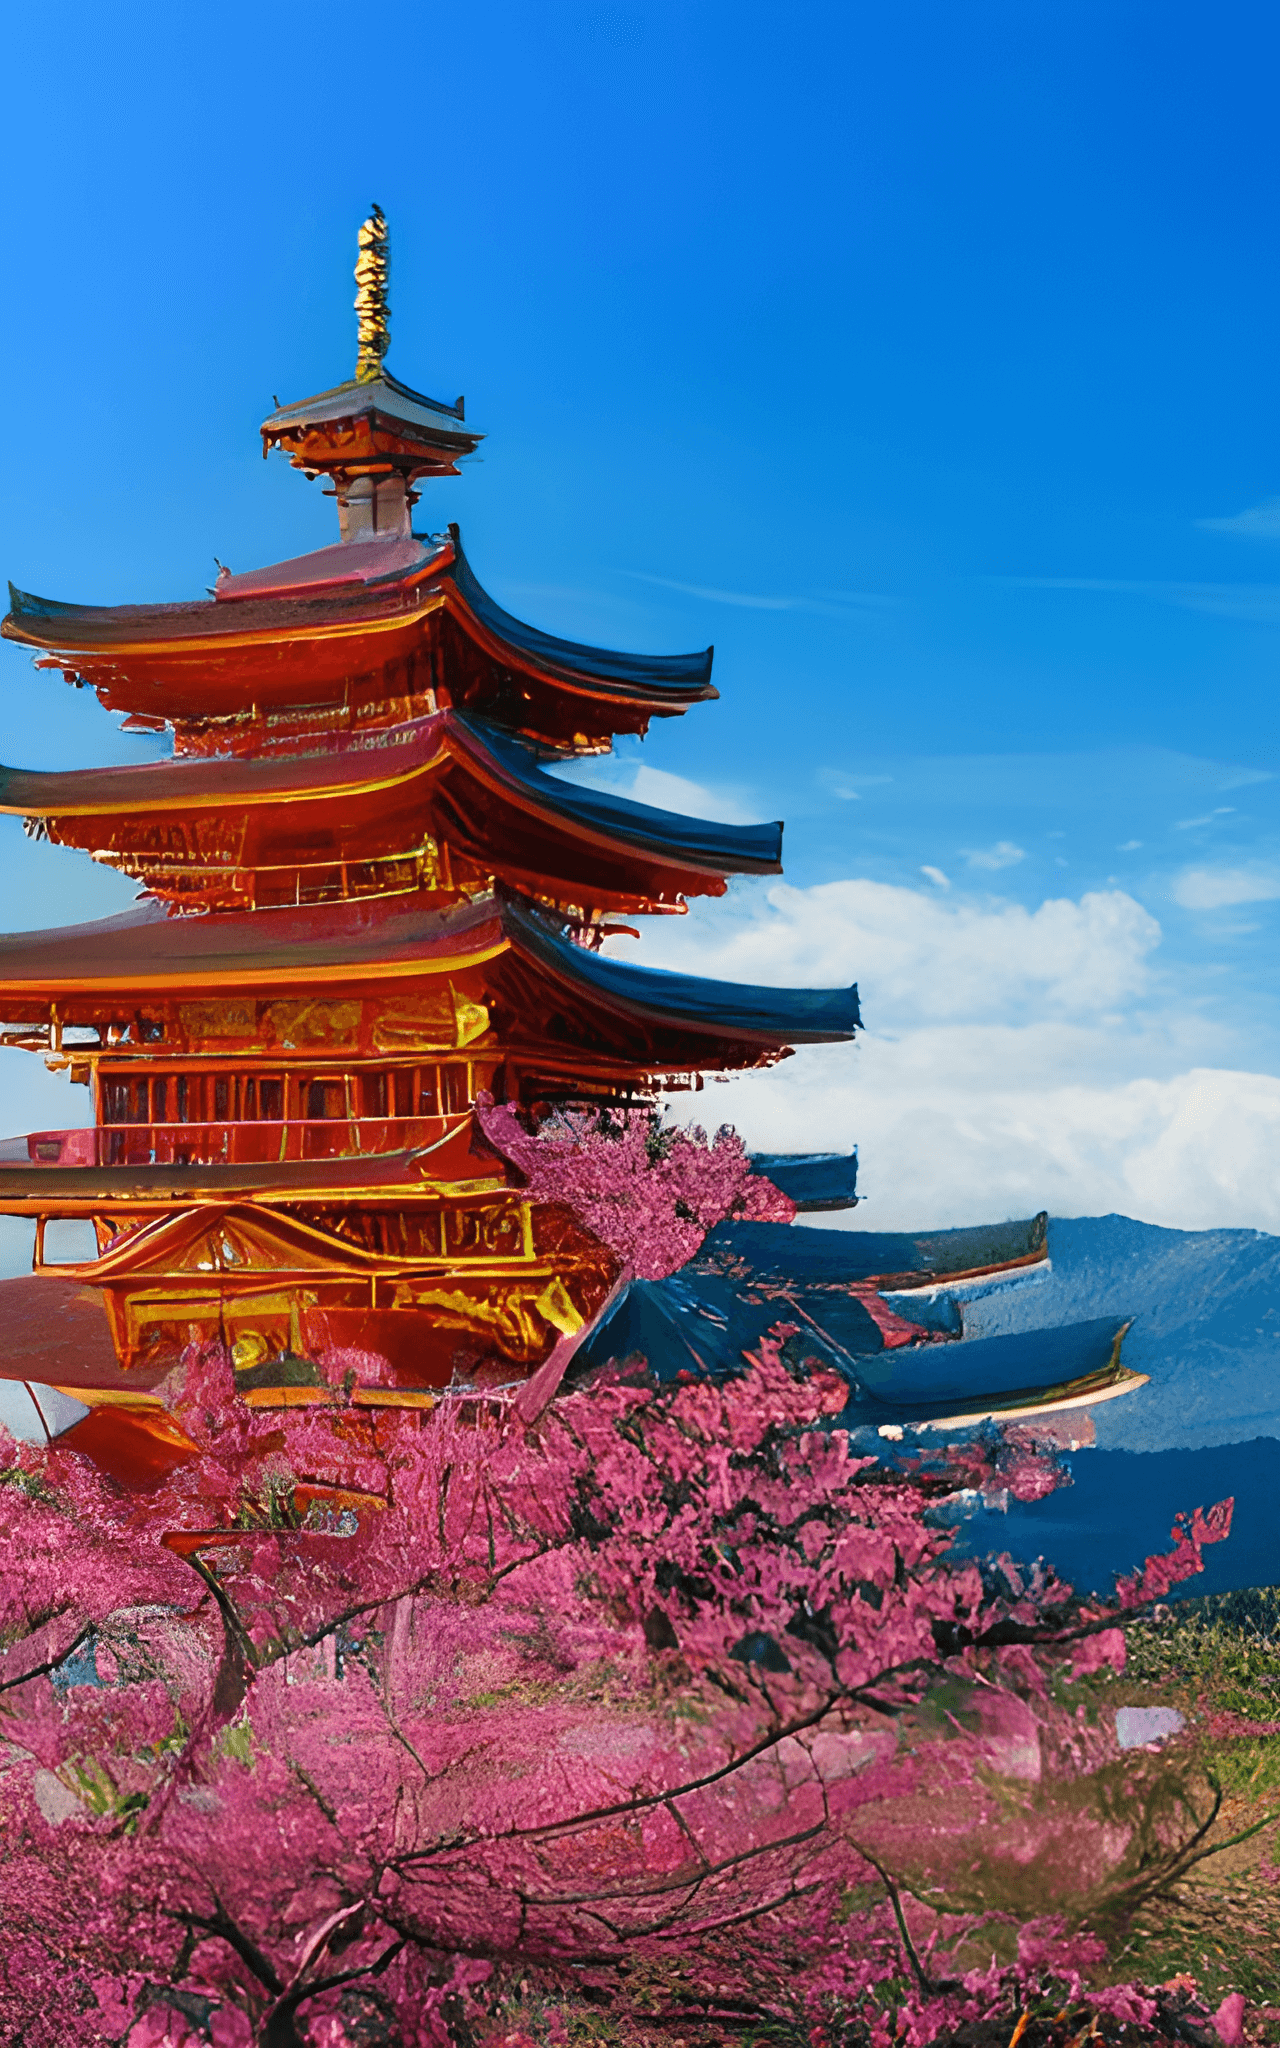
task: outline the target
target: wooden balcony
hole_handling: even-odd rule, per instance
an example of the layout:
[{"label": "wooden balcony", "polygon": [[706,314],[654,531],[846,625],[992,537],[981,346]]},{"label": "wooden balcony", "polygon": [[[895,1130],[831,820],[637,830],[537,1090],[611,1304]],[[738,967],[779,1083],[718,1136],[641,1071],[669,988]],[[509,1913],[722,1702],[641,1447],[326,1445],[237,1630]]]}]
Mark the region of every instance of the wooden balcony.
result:
[{"label": "wooden balcony", "polygon": [[271,1164],[289,1161],[348,1158],[409,1150],[437,1143],[456,1119],[437,1117],[332,1118],[208,1123],[119,1124],[66,1131],[44,1131],[0,1142],[0,1172],[7,1165],[58,1165],[70,1167]]}]

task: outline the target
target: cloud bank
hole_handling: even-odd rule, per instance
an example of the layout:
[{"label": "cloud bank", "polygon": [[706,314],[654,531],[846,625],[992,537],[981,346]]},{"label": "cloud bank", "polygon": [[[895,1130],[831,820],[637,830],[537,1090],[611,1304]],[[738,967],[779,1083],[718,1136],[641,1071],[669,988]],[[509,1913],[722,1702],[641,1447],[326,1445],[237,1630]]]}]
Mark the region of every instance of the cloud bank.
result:
[{"label": "cloud bank", "polygon": [[1117,1212],[1181,1228],[1241,1226],[1280,1231],[1280,1078],[1211,1065],[1212,1035],[1178,987],[1166,987],[1157,966],[1160,926],[1133,897],[1118,889],[1023,906],[852,880],[802,890],[779,884],[646,933],[644,956],[650,963],[767,985],[859,982],[868,1030],[853,1047],[807,1049],[772,1071],[710,1086],[700,1099],[672,1098],[677,1116],[735,1122],[754,1147],[779,1150],[859,1146],[865,1203],[848,1222],[870,1229],[942,1226],[1048,1209],[1063,1215]]}]

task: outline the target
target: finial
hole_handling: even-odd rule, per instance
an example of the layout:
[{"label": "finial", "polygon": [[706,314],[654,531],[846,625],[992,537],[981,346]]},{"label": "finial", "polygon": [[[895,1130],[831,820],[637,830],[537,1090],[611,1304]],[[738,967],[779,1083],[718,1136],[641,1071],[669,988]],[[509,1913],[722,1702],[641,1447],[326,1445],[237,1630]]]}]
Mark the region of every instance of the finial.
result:
[{"label": "finial", "polygon": [[386,219],[376,202],[358,234],[359,254],[354,274],[358,289],[354,303],[358,316],[358,353],[356,375],[358,381],[372,381],[380,375],[389,343],[389,240]]}]

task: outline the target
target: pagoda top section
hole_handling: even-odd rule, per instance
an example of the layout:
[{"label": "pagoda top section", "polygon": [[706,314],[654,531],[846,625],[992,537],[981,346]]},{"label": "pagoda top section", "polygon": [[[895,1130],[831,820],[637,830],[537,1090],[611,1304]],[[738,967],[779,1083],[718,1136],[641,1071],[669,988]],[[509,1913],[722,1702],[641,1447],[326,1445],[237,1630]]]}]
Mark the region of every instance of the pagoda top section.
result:
[{"label": "pagoda top section", "polygon": [[458,474],[457,461],[473,454],[482,436],[465,426],[463,397],[450,404],[431,399],[398,380],[384,367],[389,341],[389,240],[386,220],[376,203],[359,232],[359,255],[355,271],[358,348],[355,378],[319,394],[277,408],[261,427],[263,455],[279,448],[311,479],[328,477],[336,497],[343,543],[409,537],[416,481]]},{"label": "pagoda top section", "polygon": [[56,668],[144,730],[172,727],[177,752],[255,752],[345,730],[403,723],[450,707],[479,715],[557,754],[602,752],[617,733],[643,734],[653,717],[670,717],[717,694],[710,680],[712,650],[674,656],[627,654],[574,643],[513,618],[484,590],[463,555],[456,525],[432,536],[415,532],[412,515],[421,479],[452,474],[483,437],[465,425],[463,398],[446,405],[409,388],[387,371],[389,255],[386,222],[377,206],[362,227],[356,276],[359,343],[355,376],[326,392],[278,408],[262,425],[263,450],[280,449],[310,478],[326,477],[337,506],[341,540],[293,559],[236,573],[221,564],[216,588],[196,602],[88,606],[37,596],[11,586],[11,608],[0,633],[35,651],[39,665]]},{"label": "pagoda top section", "polygon": [[483,436],[465,426],[463,397],[448,405],[421,395],[381,368],[373,379],[353,379],[319,395],[279,407],[261,426],[264,457],[275,447],[290,455],[293,466],[313,477],[323,474],[351,480],[363,475],[402,476],[407,483],[428,476],[457,475],[457,460],[474,452]]}]

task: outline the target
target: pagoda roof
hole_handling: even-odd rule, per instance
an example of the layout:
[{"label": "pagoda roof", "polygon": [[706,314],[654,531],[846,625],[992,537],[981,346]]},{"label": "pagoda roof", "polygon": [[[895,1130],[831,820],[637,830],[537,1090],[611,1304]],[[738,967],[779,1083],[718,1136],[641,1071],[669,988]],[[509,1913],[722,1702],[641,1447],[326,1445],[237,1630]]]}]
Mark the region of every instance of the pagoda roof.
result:
[{"label": "pagoda roof", "polygon": [[358,465],[380,456],[398,458],[397,466],[440,474],[454,473],[457,460],[472,453],[485,436],[465,426],[463,398],[451,404],[429,398],[401,382],[382,367],[375,377],[348,380],[325,392],[279,407],[261,426],[264,453],[277,446],[294,451],[294,461],[300,467],[341,466],[344,457]]},{"label": "pagoda roof", "polygon": [[505,722],[579,748],[617,730],[642,730],[652,715],[672,715],[718,694],[710,680],[712,650],[677,656],[628,655],[564,640],[516,620],[483,591],[452,528],[449,536],[426,541],[351,541],[224,582],[222,594],[192,602],[90,607],[35,596],[10,585],[11,609],[0,630],[7,639],[47,652],[50,664],[93,686],[108,708],[181,723],[348,698],[350,681],[423,652],[445,615],[462,642],[458,678],[444,677],[458,700],[479,711],[499,708]]},{"label": "pagoda roof", "polygon": [[241,573],[222,572],[212,593],[216,602],[243,602],[246,598],[313,597],[327,591],[398,583],[447,553],[443,545],[432,550],[417,536],[396,536],[335,543],[284,562]]},{"label": "pagoda roof", "polygon": [[783,824],[781,820],[741,826],[714,820],[703,820],[645,805],[607,791],[574,784],[545,771],[540,751],[489,721],[464,714],[453,714],[453,721],[477,750],[483,750],[505,779],[528,796],[537,806],[594,838],[622,840],[655,856],[665,855],[714,873],[780,873]]},{"label": "pagoda roof", "polygon": [[[1046,1261],[1048,1254],[1048,1215],[1043,1211],[1031,1218],[909,1234],[858,1229],[792,1231],[790,1227],[766,1223],[725,1222],[709,1233],[693,1262],[700,1271],[745,1274],[752,1286],[873,1286],[887,1291],[928,1289]],[[753,1170],[773,1177],[764,1155],[752,1155]]]},{"label": "pagoda roof", "polygon": [[396,418],[462,442],[476,443],[483,436],[465,428],[463,399],[450,403],[431,399],[399,381],[383,367],[377,376],[368,380],[349,379],[322,393],[278,407],[261,426],[264,438],[287,426],[337,421],[381,410]]},{"label": "pagoda roof", "polygon": [[268,993],[339,987],[348,995],[383,996],[431,977],[447,975],[491,1010],[495,1032],[504,1046],[564,1054],[599,1052],[619,1065],[654,1071],[755,1063],[789,1045],[849,1040],[861,1025],[856,989],[794,990],[725,983],[628,963],[588,951],[565,938],[553,920],[509,896],[487,896],[448,913],[362,902],[172,919],[150,903],[106,920],[48,931],[0,934],[0,1010],[25,1019],[36,1007],[57,1001],[69,1018],[197,992],[221,996],[235,990]]},{"label": "pagoda roof", "polygon": [[787,1154],[751,1153],[750,1160],[753,1171],[769,1180],[795,1204],[797,1210],[806,1213],[847,1209],[857,1206],[857,1178],[858,1158],[856,1148],[851,1153]]},{"label": "pagoda roof", "polygon": [[360,859],[360,836],[403,810],[420,833],[424,819],[453,843],[490,861],[499,873],[521,871],[584,890],[589,901],[627,891],[628,868],[636,869],[630,893],[675,896],[718,888],[725,874],[779,872],[782,824],[742,826],[690,818],[567,781],[545,771],[539,750],[484,720],[448,710],[309,753],[227,758],[178,757],[156,762],[65,772],[28,771],[0,766],[0,811],[54,821],[64,843],[91,845],[94,834],[76,821],[98,819],[117,845],[152,816],[249,810],[265,832],[274,812],[295,836],[307,816],[328,812],[348,859]]},{"label": "pagoda roof", "polygon": [[586,950],[563,939],[542,918],[513,904],[505,910],[518,950],[537,961],[551,974],[587,996],[594,995],[605,1008],[661,1022],[678,1020],[690,1029],[768,1043],[826,1043],[852,1039],[861,1023],[856,987],[812,990],[729,983],[640,965]]},{"label": "pagoda roof", "polygon": [[710,685],[714,648],[684,655],[655,656],[615,653],[559,638],[515,619],[498,605],[481,586],[463,551],[458,527],[449,528],[454,551],[450,577],[475,620],[504,648],[515,648],[531,657],[537,667],[552,673],[633,687],[690,690],[698,697],[715,697]]}]

